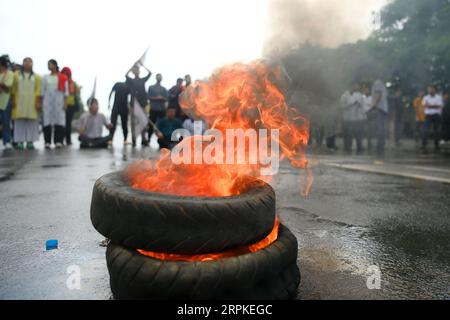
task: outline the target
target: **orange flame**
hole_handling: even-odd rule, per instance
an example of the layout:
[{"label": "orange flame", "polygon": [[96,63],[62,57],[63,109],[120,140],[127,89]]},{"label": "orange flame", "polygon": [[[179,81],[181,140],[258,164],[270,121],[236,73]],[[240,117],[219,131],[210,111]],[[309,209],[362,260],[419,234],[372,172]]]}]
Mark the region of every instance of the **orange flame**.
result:
[{"label": "orange flame", "polygon": [[294,108],[288,108],[283,91],[287,85],[279,67],[271,66],[259,60],[248,64],[238,63],[218,69],[207,82],[199,81],[182,96],[180,102],[185,112],[195,118],[203,119],[214,128],[224,131],[228,129],[238,128],[247,129],[278,129],[280,133],[279,141],[282,155],[290,160],[293,166],[303,168],[307,167],[307,161],[304,154],[304,150],[308,142],[309,136],[309,125],[305,118]]},{"label": "orange flame", "polygon": [[275,224],[273,229],[267,237],[259,242],[252,245],[231,250],[225,251],[220,253],[204,254],[192,255],[174,254],[160,253],[148,251],[140,250],[136,250],[141,254],[155,259],[167,261],[174,261],[197,262],[211,261],[215,260],[242,255],[259,251],[264,249],[276,241],[278,237],[279,228],[280,224],[278,216],[275,221]]},{"label": "orange flame", "polygon": [[[226,66],[216,70],[208,81],[198,81],[187,89],[179,99],[183,109],[191,118],[205,120],[210,128],[219,130],[225,136],[226,129],[267,129],[268,135],[263,144],[259,143],[257,151],[264,151],[266,155],[268,150],[261,150],[262,145],[269,146],[272,139],[277,140],[280,150],[280,160],[287,158],[294,167],[307,169],[308,163],[304,153],[309,137],[309,123],[296,109],[288,107],[283,93],[286,83],[280,68],[258,60],[248,64],[238,63]],[[144,161],[128,166],[128,176],[133,188],[150,191],[185,196],[229,196],[241,194],[248,186],[248,175],[269,182],[271,176],[263,176],[261,172],[262,164],[193,164],[174,164],[168,150],[162,150],[160,159],[153,161]],[[195,145],[201,137],[188,137],[180,145]],[[269,133],[275,129],[279,129],[279,136],[274,138]],[[248,160],[251,151],[246,143],[245,152]],[[213,156],[219,156],[214,151]]]}]

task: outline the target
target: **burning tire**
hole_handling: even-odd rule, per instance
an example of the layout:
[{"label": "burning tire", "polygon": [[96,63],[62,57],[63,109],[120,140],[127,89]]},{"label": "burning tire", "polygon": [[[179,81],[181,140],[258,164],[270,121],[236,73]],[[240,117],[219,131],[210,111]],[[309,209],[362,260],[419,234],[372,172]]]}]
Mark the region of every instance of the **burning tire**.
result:
[{"label": "burning tire", "polygon": [[298,250],[296,237],[286,228],[280,225],[278,240],[264,249],[253,253],[213,261],[197,262],[187,262],[165,261],[150,258],[139,253],[135,250],[111,243],[107,249],[106,256],[111,288],[116,299],[251,299],[264,299],[268,300],[283,299],[291,299],[295,297],[300,280],[300,274],[296,263]]},{"label": "burning tire", "polygon": [[117,244],[127,247],[159,252],[186,254],[194,254],[218,252],[241,246],[255,243],[265,238],[273,229],[275,218],[275,194],[273,189],[267,184],[260,182],[239,196],[210,198],[202,197],[182,197],[149,192],[133,189],[120,171],[101,177],[95,184],[93,192],[91,207],[91,220],[97,231]]}]

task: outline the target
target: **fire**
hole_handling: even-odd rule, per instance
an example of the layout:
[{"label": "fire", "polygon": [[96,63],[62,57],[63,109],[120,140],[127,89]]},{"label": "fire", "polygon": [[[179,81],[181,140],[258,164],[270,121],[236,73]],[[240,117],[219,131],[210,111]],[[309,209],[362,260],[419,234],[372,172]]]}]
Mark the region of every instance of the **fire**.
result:
[{"label": "fire", "polygon": [[259,251],[264,249],[276,241],[278,237],[279,228],[280,222],[277,216],[274,227],[270,234],[265,238],[259,242],[252,245],[231,250],[225,251],[220,253],[204,254],[192,255],[172,254],[152,252],[151,251],[137,250],[141,254],[155,259],[167,261],[174,261],[197,262],[211,261],[215,260],[242,255]]},{"label": "fire", "polygon": [[[286,82],[279,68],[258,60],[248,64],[237,63],[223,67],[215,71],[208,81],[198,81],[183,94],[180,102],[185,113],[195,119],[201,119],[207,122],[209,128],[219,131],[225,136],[227,129],[257,130],[265,129],[268,137],[258,137],[257,152],[268,155],[271,143],[275,141],[279,146],[280,160],[288,159],[293,167],[307,169],[308,163],[304,153],[309,137],[309,123],[295,108],[290,108],[286,103],[284,93]],[[210,196],[215,197],[239,195],[249,187],[249,176],[270,182],[270,176],[260,174],[266,164],[258,163],[229,163],[224,161],[211,164],[190,162],[190,164],[175,164],[169,150],[162,150],[160,159],[153,161],[142,161],[128,167],[128,177],[133,188],[149,191],[184,196]],[[207,144],[205,137],[194,136],[184,139],[179,146],[200,145]],[[246,141],[245,152],[246,160],[256,151],[250,149]],[[218,158],[222,156],[215,150],[211,156]],[[278,129],[279,136],[270,134]],[[210,137],[210,142],[214,141],[215,137]],[[237,142],[233,140],[232,144],[236,146]],[[311,185],[311,177],[307,182]],[[237,159],[237,149],[234,155]],[[193,160],[196,155],[191,155]]]}]

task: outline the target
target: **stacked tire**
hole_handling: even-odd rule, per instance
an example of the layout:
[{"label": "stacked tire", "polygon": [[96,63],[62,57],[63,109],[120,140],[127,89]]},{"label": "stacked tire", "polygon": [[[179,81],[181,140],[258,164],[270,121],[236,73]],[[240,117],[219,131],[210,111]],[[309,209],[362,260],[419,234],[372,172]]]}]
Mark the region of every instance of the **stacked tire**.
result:
[{"label": "stacked tire", "polygon": [[282,300],[295,298],[300,280],[300,274],[296,264],[298,248],[297,240],[287,228],[281,225],[277,241],[262,250],[253,253],[203,262],[192,262],[160,260],[139,254],[138,249],[161,253],[188,255],[219,253],[257,243],[267,237],[274,227],[275,219],[275,193],[269,185],[255,180],[245,192],[238,196],[226,197],[181,197],[138,190],[132,188],[123,172],[116,172],[101,177],[94,185],[91,207],[91,219],[96,230],[111,241],[106,252],[107,265],[109,272],[111,289],[116,299],[259,299]]}]

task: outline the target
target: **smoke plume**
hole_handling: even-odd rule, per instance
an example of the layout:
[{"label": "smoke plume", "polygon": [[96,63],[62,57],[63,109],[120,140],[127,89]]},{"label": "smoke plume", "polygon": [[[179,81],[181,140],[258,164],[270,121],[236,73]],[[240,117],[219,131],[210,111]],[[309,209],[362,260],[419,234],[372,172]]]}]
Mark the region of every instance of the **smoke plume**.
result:
[{"label": "smoke plume", "polygon": [[291,80],[289,93],[287,99],[290,105],[298,107],[300,111],[310,119],[313,130],[313,136],[316,129],[321,130],[326,130],[318,135],[331,136],[337,131],[340,114],[339,100],[340,96],[348,87],[353,80],[365,80],[370,84],[374,76],[368,70],[377,70],[376,64],[370,52],[363,46],[355,44],[358,40],[368,38],[376,23],[376,13],[390,0],[268,0],[267,26],[264,53],[266,57],[282,62]]},{"label": "smoke plume", "polygon": [[274,50],[279,51],[284,51],[303,44],[308,44],[326,47],[336,47],[344,43],[354,42],[369,35],[372,26],[375,21],[373,13],[386,3],[386,0],[269,0],[268,10],[267,33],[267,40],[265,46],[266,53],[270,53]]}]

